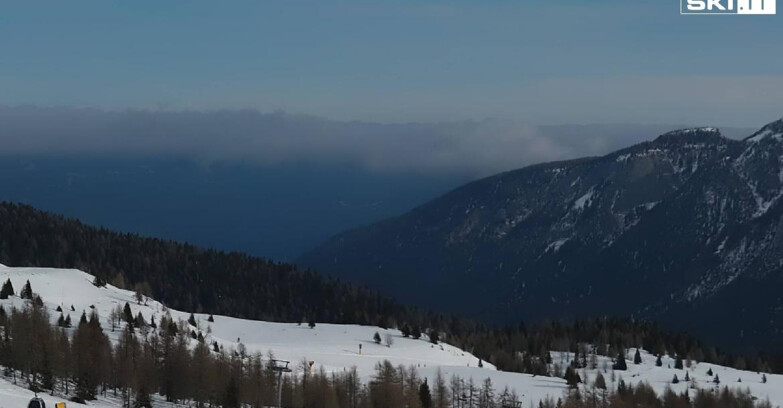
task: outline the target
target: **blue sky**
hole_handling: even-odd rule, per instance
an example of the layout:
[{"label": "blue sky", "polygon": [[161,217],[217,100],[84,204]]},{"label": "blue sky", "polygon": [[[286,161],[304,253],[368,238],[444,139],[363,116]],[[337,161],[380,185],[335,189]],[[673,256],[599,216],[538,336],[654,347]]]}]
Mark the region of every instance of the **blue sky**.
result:
[{"label": "blue sky", "polygon": [[752,127],[783,116],[783,16],[679,16],[679,0],[621,1],[294,1],[143,1],[3,2],[0,17],[0,104],[90,107],[107,109],[142,108],[191,109],[255,108],[264,111],[282,110],[340,119],[389,122],[462,120],[494,117],[538,123],[679,123]]}]

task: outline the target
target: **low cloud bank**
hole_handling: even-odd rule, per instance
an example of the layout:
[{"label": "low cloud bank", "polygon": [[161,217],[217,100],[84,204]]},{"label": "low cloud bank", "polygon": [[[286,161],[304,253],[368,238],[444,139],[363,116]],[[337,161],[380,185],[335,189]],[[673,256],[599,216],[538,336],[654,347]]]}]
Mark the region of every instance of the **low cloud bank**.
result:
[{"label": "low cloud bank", "polygon": [[[3,155],[171,155],[191,157],[208,162],[238,160],[270,165],[283,162],[348,163],[379,171],[467,172],[479,176],[540,162],[603,154],[656,136],[677,126],[649,125],[534,126],[503,120],[493,120],[432,123],[390,124],[333,121],[311,116],[241,110],[208,112],[188,111],[177,112],[132,110],[115,112],[87,109],[24,107],[0,107],[0,141]],[[728,132],[739,137],[746,131],[733,129]]]}]

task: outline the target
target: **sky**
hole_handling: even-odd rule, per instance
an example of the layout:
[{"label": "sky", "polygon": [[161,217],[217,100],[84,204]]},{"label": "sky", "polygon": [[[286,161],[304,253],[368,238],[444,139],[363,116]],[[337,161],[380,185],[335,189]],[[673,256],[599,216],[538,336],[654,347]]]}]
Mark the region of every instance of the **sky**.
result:
[{"label": "sky", "polygon": [[3,1],[0,16],[0,106],[87,107],[107,110],[142,109],[179,111],[190,110],[251,109],[313,115],[333,120],[391,123],[460,121],[496,118],[535,124],[585,124],[596,123],[681,124],[756,127],[783,116],[783,56],[779,44],[783,34],[783,16],[680,16],[678,0],[631,1],[599,0],[370,1],[191,1],[104,1]]}]

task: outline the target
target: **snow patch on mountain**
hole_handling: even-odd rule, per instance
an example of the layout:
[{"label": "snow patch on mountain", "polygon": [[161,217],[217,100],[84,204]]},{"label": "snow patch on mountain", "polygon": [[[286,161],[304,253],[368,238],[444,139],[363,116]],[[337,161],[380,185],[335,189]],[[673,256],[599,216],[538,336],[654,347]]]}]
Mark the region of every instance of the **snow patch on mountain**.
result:
[{"label": "snow patch on mountain", "polygon": [[572,238],[570,237],[567,238],[559,239],[555,241],[550,243],[546,248],[544,252],[546,253],[550,252],[554,253],[558,252],[561,247]]},{"label": "snow patch on mountain", "polygon": [[587,192],[580,197],[574,201],[573,208],[577,210],[582,210],[586,207],[588,207],[592,204],[593,198],[595,191],[594,187],[591,187]]},{"label": "snow patch on mountain", "polygon": [[765,139],[769,138],[779,140],[777,141],[783,140],[783,132],[776,132],[770,129],[765,130],[761,131],[754,135],[747,140],[751,142],[757,143]]}]

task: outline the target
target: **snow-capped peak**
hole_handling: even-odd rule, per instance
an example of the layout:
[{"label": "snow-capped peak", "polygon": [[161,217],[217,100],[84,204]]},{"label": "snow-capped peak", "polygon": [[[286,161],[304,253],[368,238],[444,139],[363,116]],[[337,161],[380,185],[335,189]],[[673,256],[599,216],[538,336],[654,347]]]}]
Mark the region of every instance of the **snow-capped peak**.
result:
[{"label": "snow-capped peak", "polygon": [[714,127],[697,127],[695,128],[690,128],[675,130],[664,134],[655,139],[655,142],[659,144],[675,144],[679,145],[683,143],[689,144],[692,143],[707,143],[711,141],[723,140],[725,137],[721,133],[719,129]]},{"label": "snow-capped peak", "polygon": [[746,139],[749,142],[756,143],[766,139],[774,139],[779,141],[783,139],[783,118],[781,119],[770,123],[761,128],[761,129]]}]

